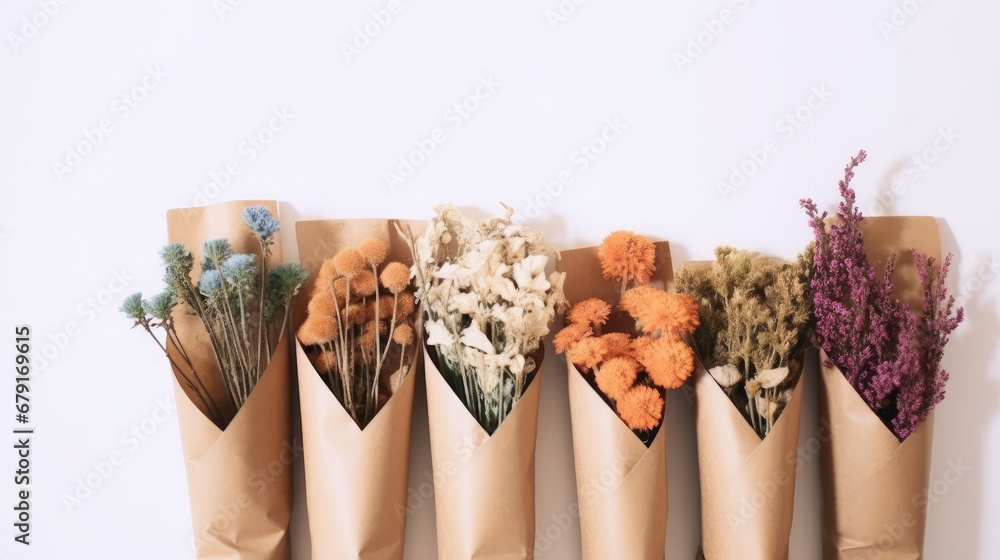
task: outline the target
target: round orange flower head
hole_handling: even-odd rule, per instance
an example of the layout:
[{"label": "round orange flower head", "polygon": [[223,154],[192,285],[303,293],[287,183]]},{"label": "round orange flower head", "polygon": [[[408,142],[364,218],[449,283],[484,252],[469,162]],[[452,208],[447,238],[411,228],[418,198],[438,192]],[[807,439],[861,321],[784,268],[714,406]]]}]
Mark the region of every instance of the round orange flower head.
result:
[{"label": "round orange flower head", "polygon": [[397,296],[398,299],[397,304],[397,318],[405,319],[411,316],[414,312],[416,303],[415,298],[412,292],[408,290],[400,292]]},{"label": "round orange flower head", "polygon": [[653,341],[645,350],[639,359],[649,374],[651,380],[657,385],[666,389],[674,389],[680,387],[690,376],[694,367],[694,354],[692,349],[682,341],[677,339],[660,338]]},{"label": "round orange flower head", "polygon": [[331,351],[323,351],[318,357],[317,361],[318,371],[323,372],[336,371],[338,363],[336,353]]},{"label": "round orange flower head", "polygon": [[660,332],[677,336],[693,333],[700,323],[698,302],[690,295],[667,292],[648,286],[638,286],[627,291],[620,302],[620,307],[640,323],[643,331],[647,333]]},{"label": "round orange flower head", "polygon": [[653,343],[654,339],[649,336],[639,336],[631,340],[630,349],[630,355],[641,362],[643,359],[644,354],[647,348]]},{"label": "round orange flower head", "polygon": [[360,348],[364,355],[369,356],[373,356],[376,352],[377,349],[376,344],[376,333],[372,330],[364,329],[360,338]]},{"label": "round orange flower head", "polygon": [[334,317],[330,316],[310,315],[303,323],[297,332],[300,342],[306,346],[325,344],[337,336],[337,325]]},{"label": "round orange flower head", "polygon": [[592,298],[578,302],[572,306],[567,313],[566,318],[570,323],[592,325],[603,325],[606,323],[611,310],[611,306],[603,300],[596,298]]},{"label": "round orange flower head", "polygon": [[338,252],[333,259],[334,264],[339,273],[349,278],[353,277],[363,270],[364,270],[367,263],[358,251],[352,248],[345,248]]},{"label": "round orange flower head", "polygon": [[366,316],[365,307],[359,303],[351,303],[343,310],[345,321],[346,323],[356,325],[364,324],[366,320]]},{"label": "round orange flower head", "polygon": [[387,322],[383,320],[377,321],[369,321],[364,324],[363,331],[376,333],[380,336],[386,336],[388,333],[388,327]]},{"label": "round orange flower head", "polygon": [[407,324],[402,324],[395,327],[393,331],[393,339],[396,343],[404,346],[413,344],[415,336],[415,332],[411,326]]},{"label": "round orange flower head", "polygon": [[639,385],[626,392],[621,399],[617,401],[617,408],[619,415],[630,429],[638,431],[644,431],[651,430],[659,426],[662,419],[664,400],[656,389],[643,385]]},{"label": "round orange flower head", "polygon": [[339,308],[345,306],[349,282],[347,278],[342,277],[335,280],[333,284],[333,293],[337,299]]},{"label": "round orange flower head", "polygon": [[598,337],[588,337],[580,340],[568,349],[567,353],[567,357],[575,366],[591,369],[603,360],[604,356],[603,351],[603,345]]},{"label": "round orange flower head", "polygon": [[562,353],[567,351],[580,341],[593,335],[593,333],[589,323],[571,323],[556,334],[553,339],[553,343],[557,353]]},{"label": "round orange flower head", "polygon": [[655,269],[655,245],[646,238],[631,231],[616,231],[606,237],[598,249],[598,255],[605,279],[620,281],[625,280],[634,280],[639,283],[647,283]]},{"label": "round orange flower head", "polygon": [[370,270],[363,270],[350,279],[350,286],[352,295],[364,298],[373,295],[378,288],[377,280],[374,273]]},{"label": "round orange flower head", "polygon": [[377,267],[384,261],[388,253],[388,247],[386,243],[379,239],[375,238],[368,238],[361,242],[357,248],[358,252],[370,267]]},{"label": "round orange flower head", "polygon": [[327,287],[338,277],[338,272],[333,260],[334,259],[325,259],[322,264],[316,280],[316,285],[319,286]]},{"label": "round orange flower head", "polygon": [[334,317],[336,313],[333,296],[328,289],[320,289],[317,287],[314,291],[311,298],[308,303],[307,308],[309,318],[316,317]]},{"label": "round orange flower head", "polygon": [[630,357],[631,344],[631,337],[626,333],[609,333],[601,336],[600,339],[604,347],[604,355],[606,360],[615,357]]},{"label": "round orange flower head", "polygon": [[399,262],[390,262],[383,270],[380,276],[383,286],[394,294],[398,294],[410,286],[410,269],[406,266]]},{"label": "round orange flower head", "polygon": [[596,371],[595,380],[600,390],[611,399],[619,400],[630,390],[635,383],[638,373],[641,369],[641,365],[636,360],[626,357],[616,357],[603,362],[600,368]]}]

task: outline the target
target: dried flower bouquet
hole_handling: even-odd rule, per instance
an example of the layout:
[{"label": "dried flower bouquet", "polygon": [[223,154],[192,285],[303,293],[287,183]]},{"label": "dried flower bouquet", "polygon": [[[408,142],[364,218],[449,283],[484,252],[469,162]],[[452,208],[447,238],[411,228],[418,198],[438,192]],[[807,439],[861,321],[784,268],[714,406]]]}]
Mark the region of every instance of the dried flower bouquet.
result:
[{"label": "dried flower bouquet", "polygon": [[540,341],[549,331],[553,317],[566,306],[562,288],[564,274],[556,272],[546,276],[545,269],[552,251],[540,234],[512,224],[513,210],[508,207],[505,217],[491,219],[479,225],[449,204],[435,207],[436,215],[416,238],[411,232],[400,232],[409,242],[413,255],[412,270],[426,317],[424,325],[427,345],[434,347],[438,367],[470,411],[488,433],[493,433],[511,410],[537,372]]},{"label": "dried flower bouquet", "polygon": [[425,317],[425,376],[432,461],[436,473],[447,473],[435,480],[438,556],[441,560],[466,560],[473,558],[532,559],[535,551],[534,467],[542,351],[541,338],[548,334],[553,317],[564,310],[563,273],[546,274],[550,251],[540,234],[512,223],[512,208],[503,216],[478,224],[450,205],[439,206],[419,237],[400,227],[413,255],[412,272]]},{"label": "dried flower bouquet", "polygon": [[[144,301],[138,293],[125,299],[122,311],[155,339],[171,362],[190,498],[196,552],[199,558],[250,557],[273,560],[290,560],[290,537],[288,529],[292,504],[292,469],[285,466],[280,472],[269,471],[269,485],[259,487],[256,474],[288,462],[292,444],[289,346],[286,332],[292,299],[306,280],[306,272],[296,264],[282,264],[277,203],[272,201],[224,202],[205,207],[170,210],[167,214],[169,244],[161,252],[165,268],[166,292]],[[245,504],[239,517],[221,525],[218,520],[229,517],[223,509],[235,503]],[[255,496],[251,503],[245,503],[248,495]]]},{"label": "dried flower bouquet", "polygon": [[668,242],[652,242],[632,232],[619,231],[610,234],[600,246],[563,251],[558,268],[567,273],[566,297],[573,304],[565,318],[565,326],[553,339],[557,350],[567,354],[567,372],[583,559],[628,558],[638,560],[663,560],[668,512],[667,463],[667,428],[664,419],[666,388],[677,388],[691,375],[694,365],[694,353],[684,341],[698,324],[697,303],[691,297],[666,291],[672,284],[673,270]]},{"label": "dried flower bouquet", "polygon": [[[694,354],[684,339],[693,333],[699,322],[697,301],[688,295],[673,293],[647,285],[655,270],[655,245],[646,238],[629,231],[616,231],[604,239],[597,252],[605,279],[619,284],[620,299],[613,304],[600,298],[591,298],[575,303],[566,315],[566,326],[555,336],[554,343],[557,351],[566,355],[634,433],[648,446],[652,441],[661,423],[664,405],[664,390],[680,387],[691,374],[694,367]],[[617,308],[616,314],[624,314],[631,319],[616,329],[612,309]]]},{"label": "dried flower bouquet", "polygon": [[715,250],[716,259],[710,267],[685,267],[678,271],[677,288],[700,302],[701,324],[694,334],[695,346],[702,363],[761,437],[766,436],[786,406],[801,373],[802,358],[808,343],[808,329],[811,319],[811,301],[808,290],[812,267],[811,246],[794,264],[766,258],[751,252],[722,245]]},{"label": "dried flower bouquet", "polygon": [[411,288],[409,267],[398,261],[386,262],[389,248],[385,241],[370,236],[357,246],[342,249],[332,258],[325,260],[318,274],[308,306],[308,317],[298,329],[298,339],[312,354],[312,362],[317,371],[325,376],[332,391],[361,428],[367,426],[400,385],[412,366],[413,355],[406,348],[413,348],[416,340],[414,321],[416,307],[414,294]]},{"label": "dried flower bouquet", "polygon": [[[855,205],[855,192],[850,186],[856,167],[866,159],[863,150],[847,164],[839,189],[842,200],[837,215],[828,219],[810,199],[801,200],[816,238],[815,275],[812,284],[816,322],[814,341],[821,350],[819,399],[821,423],[829,429],[829,437],[822,438],[822,477],[824,501],[824,559],[865,557],[922,558],[926,522],[926,502],[913,498],[925,494],[929,483],[933,428],[933,409],[943,398],[948,374],[940,367],[945,345],[964,316],[945,286],[951,254],[939,265],[941,246],[934,217],[890,217],[864,218]],[[887,540],[885,528],[904,520],[907,529]]]},{"label": "dried flower bouquet", "polygon": [[811,317],[808,284],[811,270],[808,250],[794,263],[765,258],[755,253],[726,247],[716,248],[716,260],[706,266],[689,264],[678,271],[676,288],[700,301],[701,323],[694,335],[697,362],[695,376],[695,416],[702,505],[702,552],[707,559],[732,558],[777,560],[788,559],[796,474],[796,453],[803,388],[802,369]]}]

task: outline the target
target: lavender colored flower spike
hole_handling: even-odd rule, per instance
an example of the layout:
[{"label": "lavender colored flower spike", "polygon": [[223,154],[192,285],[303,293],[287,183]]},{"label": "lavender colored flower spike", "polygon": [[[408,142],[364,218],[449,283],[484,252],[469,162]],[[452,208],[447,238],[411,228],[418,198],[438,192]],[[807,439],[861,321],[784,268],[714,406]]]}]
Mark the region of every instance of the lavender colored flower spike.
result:
[{"label": "lavender colored flower spike", "polygon": [[839,367],[851,384],[900,440],[905,439],[943,397],[948,374],[940,368],[944,345],[963,317],[962,308],[953,313],[954,297],[948,298],[944,281],[951,259],[949,254],[941,268],[935,267],[933,259],[914,252],[924,293],[922,314],[914,318],[906,304],[896,299],[891,279],[897,256],[889,255],[883,277],[879,280],[863,249],[862,214],[855,204],[855,191],[849,187],[856,168],[868,155],[862,150],[846,167],[844,179],[838,184],[841,197],[836,223],[826,224],[826,212],[821,214],[810,198],[801,200],[816,238],[812,286],[816,323],[813,342],[826,351],[830,362]]},{"label": "lavender colored flower spike", "polygon": [[248,207],[243,210],[241,218],[243,223],[251,230],[258,239],[264,240],[268,240],[276,234],[280,228],[279,222],[267,208],[263,206],[258,205]]}]

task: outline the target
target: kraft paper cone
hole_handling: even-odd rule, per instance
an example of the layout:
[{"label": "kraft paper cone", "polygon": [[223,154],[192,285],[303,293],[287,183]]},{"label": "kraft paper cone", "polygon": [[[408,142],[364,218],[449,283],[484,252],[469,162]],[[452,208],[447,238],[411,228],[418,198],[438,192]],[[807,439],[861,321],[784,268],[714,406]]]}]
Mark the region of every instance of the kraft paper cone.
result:
[{"label": "kraft paper cone", "polygon": [[587,560],[602,560],[616,558],[635,560],[663,560],[664,556],[668,503],[666,467],[666,428],[662,424],[649,448],[633,433],[593,388],[572,363],[567,363],[569,382],[569,394],[582,541],[582,559]]},{"label": "kraft paper cone", "polygon": [[534,556],[535,522],[535,447],[542,360],[536,360],[540,370],[492,436],[487,434],[461,401],[438,370],[425,347],[424,356],[430,439],[434,474],[438,554],[438,560],[532,560]]},{"label": "kraft paper cone", "polygon": [[[401,385],[365,429],[361,430],[318,373],[301,346],[296,342],[307,504],[313,555],[317,559],[401,560],[403,556],[406,517],[412,412],[417,371],[422,364],[419,336],[411,352],[411,368]],[[325,258],[331,258],[344,247],[353,247],[371,236],[389,244],[388,262],[395,260],[409,265],[412,259],[408,247],[395,231],[394,223],[410,224],[416,234],[423,228],[423,221],[369,220],[322,220],[297,222],[296,230],[300,259],[314,280]],[[297,302],[296,325],[306,318],[305,307],[314,284],[310,282]],[[419,308],[414,314],[418,321],[421,316]]]},{"label": "kraft paper cone", "polygon": [[[293,445],[291,424],[290,365],[288,333],[286,332],[275,348],[268,366],[247,400],[224,430],[215,425],[174,375],[174,385],[190,498],[192,520],[197,557],[206,560],[290,560],[289,522],[292,506],[293,464],[299,452]],[[273,201],[233,201],[203,207],[170,210],[167,215],[169,241],[183,242],[195,259],[194,279],[200,272],[201,242],[227,236],[236,252],[257,252],[259,245],[239,219],[244,207],[263,204],[277,217],[277,203]],[[199,318],[175,309],[174,317],[181,342],[219,404],[229,402],[208,336]],[[271,265],[281,264],[280,237],[272,248]]]},{"label": "kraft paper cone", "polygon": [[[313,366],[300,344],[296,341],[306,488],[313,559],[348,558],[366,560],[403,558],[411,426],[414,394],[416,361],[400,387],[362,432],[358,426],[329,389]],[[419,345],[414,345],[413,359],[419,360]]]},{"label": "kraft paper cone", "polygon": [[827,432],[821,439],[822,447],[824,510],[824,558],[845,560],[877,558],[892,560],[914,560],[922,558],[926,523],[927,491],[929,482],[933,427],[933,411],[902,443],[882,422],[836,367],[825,367],[826,355],[820,352],[820,413]]},{"label": "kraft paper cone", "polygon": [[702,538],[704,558],[708,560],[787,560],[792,519],[797,456],[797,447],[804,375],[800,375],[790,400],[767,436],[762,440],[697,358],[694,375],[696,426],[702,509]]},{"label": "kraft paper cone", "polygon": [[[569,393],[575,466],[579,504],[583,560],[602,560],[614,558],[664,560],[668,501],[666,462],[666,427],[661,425],[649,448],[632,432],[583,376],[575,366],[567,360]],[[570,304],[594,297],[610,301],[620,299],[620,291],[616,283],[604,280],[596,246],[562,252],[557,268],[567,273],[565,292]],[[668,242],[656,242],[656,269],[649,284],[667,290],[672,284],[673,273]],[[629,317],[621,317],[608,326],[630,330]]]},{"label": "kraft paper cone", "polygon": [[[933,429],[933,412],[901,443],[851,385],[837,367],[826,367],[827,355],[821,351],[819,399],[821,421],[828,432],[822,439],[822,482],[824,498],[824,559],[876,559],[909,560],[922,558],[926,523],[926,492],[929,484]],[[892,279],[896,288],[894,294],[917,312],[921,311],[922,291],[911,249],[915,249],[940,261],[941,249],[936,220],[931,217],[875,217],[862,220],[865,253],[881,278],[888,253],[895,252],[899,260]]]}]

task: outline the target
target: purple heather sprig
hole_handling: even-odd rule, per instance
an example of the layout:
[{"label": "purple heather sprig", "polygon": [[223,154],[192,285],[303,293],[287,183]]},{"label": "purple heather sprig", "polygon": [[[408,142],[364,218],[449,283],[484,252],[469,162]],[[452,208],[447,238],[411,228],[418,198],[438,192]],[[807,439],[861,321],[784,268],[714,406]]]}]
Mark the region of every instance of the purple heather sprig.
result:
[{"label": "purple heather sprig", "polygon": [[954,298],[948,298],[944,282],[952,255],[947,256],[942,267],[934,267],[934,259],[914,252],[924,293],[923,310],[919,317],[913,317],[907,304],[896,299],[891,278],[896,262],[896,254],[889,255],[883,276],[880,280],[864,251],[861,224],[864,216],[855,205],[855,191],[849,187],[856,167],[866,159],[863,149],[845,168],[845,178],[839,182],[841,201],[836,223],[827,223],[827,212],[820,213],[811,199],[799,201],[809,217],[816,239],[812,287],[816,320],[814,343],[826,351],[829,361],[838,366],[851,384],[901,441],[905,439],[943,397],[948,374],[939,368],[947,338],[963,318],[962,308],[953,314]]}]

